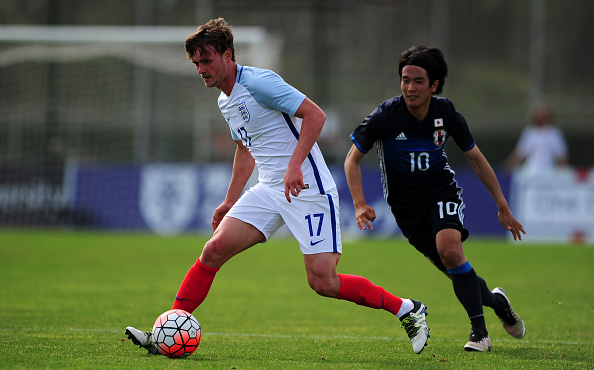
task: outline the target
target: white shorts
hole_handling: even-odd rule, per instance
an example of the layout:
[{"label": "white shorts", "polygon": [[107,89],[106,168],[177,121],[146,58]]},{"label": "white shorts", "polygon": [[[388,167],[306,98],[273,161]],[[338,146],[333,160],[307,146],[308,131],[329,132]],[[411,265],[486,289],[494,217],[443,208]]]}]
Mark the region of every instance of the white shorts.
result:
[{"label": "white shorts", "polygon": [[320,194],[318,189],[305,189],[301,191],[298,197],[291,196],[291,203],[287,202],[284,191],[275,190],[259,183],[244,193],[233,207],[228,212],[225,217],[233,217],[252,225],[262,232],[267,241],[282,225],[286,224],[289,230],[298,241],[303,254],[314,254],[328,252],[342,252],[339,218],[339,203],[337,190],[334,188],[324,194]]}]

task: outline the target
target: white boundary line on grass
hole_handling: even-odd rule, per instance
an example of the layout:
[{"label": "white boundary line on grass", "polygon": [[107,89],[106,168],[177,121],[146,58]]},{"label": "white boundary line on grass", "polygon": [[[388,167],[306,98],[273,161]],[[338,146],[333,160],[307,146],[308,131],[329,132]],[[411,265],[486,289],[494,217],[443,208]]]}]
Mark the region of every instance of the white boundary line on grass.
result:
[{"label": "white boundary line on grass", "polygon": [[[408,338],[400,337],[362,336],[357,336],[335,335],[331,336],[315,335],[286,335],[268,334],[246,333],[231,333],[209,332],[203,332],[203,335],[210,336],[248,337],[292,339],[293,338],[326,339],[345,339],[349,340],[353,339],[366,340],[399,341],[408,341]],[[0,330],[25,331],[38,332],[55,332],[62,331],[85,332],[124,333],[124,330],[104,329],[61,328],[0,328]],[[523,339],[521,340],[509,338],[503,339],[492,339],[491,342],[535,343],[553,344],[574,345],[580,345],[591,344],[588,342],[581,342],[556,340],[547,340],[533,341],[529,339]],[[451,341],[451,338],[435,338],[431,337],[430,341]]]}]

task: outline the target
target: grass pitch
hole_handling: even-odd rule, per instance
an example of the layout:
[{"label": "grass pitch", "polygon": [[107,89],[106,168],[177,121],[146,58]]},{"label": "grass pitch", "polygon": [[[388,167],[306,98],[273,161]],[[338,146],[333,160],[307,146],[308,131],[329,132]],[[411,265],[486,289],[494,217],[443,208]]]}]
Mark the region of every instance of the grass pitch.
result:
[{"label": "grass pitch", "polygon": [[398,296],[423,300],[428,307],[431,336],[428,347],[419,355],[415,355],[398,320],[386,312],[317,296],[307,285],[301,252],[293,239],[274,239],[251,249],[229,261],[218,274],[208,299],[193,313],[202,325],[203,340],[196,353],[185,359],[177,360],[148,355],[124,338],[124,328],[129,325],[148,330],[158,315],[170,308],[180,283],[201,250],[206,237],[193,235],[167,238],[146,234],[119,234],[26,230],[22,231],[2,230],[0,236],[0,368],[204,368],[233,369],[271,368],[343,368],[366,369],[409,368],[594,368],[594,291],[590,285],[594,279],[594,248],[590,246],[541,245],[471,238],[465,245],[466,254],[477,271],[492,288],[499,285],[506,290],[516,310],[526,321],[527,335],[520,341],[507,335],[491,309],[484,311],[494,350],[489,353],[463,352],[470,328],[468,320],[447,279],[402,239],[381,240],[367,239],[345,243],[338,272],[365,276]]}]

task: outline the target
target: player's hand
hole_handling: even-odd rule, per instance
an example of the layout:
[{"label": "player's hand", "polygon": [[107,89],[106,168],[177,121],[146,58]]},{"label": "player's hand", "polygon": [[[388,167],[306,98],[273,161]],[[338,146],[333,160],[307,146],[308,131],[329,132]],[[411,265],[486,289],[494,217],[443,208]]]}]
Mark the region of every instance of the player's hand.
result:
[{"label": "player's hand", "polygon": [[366,204],[359,206],[355,207],[356,209],[356,219],[357,225],[360,230],[367,230],[365,229],[373,230],[373,226],[371,224],[375,219],[376,217],[374,209],[370,206]]},{"label": "player's hand", "polygon": [[211,224],[213,231],[215,231],[219,225],[223,218],[230,209],[231,209],[232,205],[226,202],[225,202],[218,206],[215,210],[211,223]]},{"label": "player's hand", "polygon": [[526,234],[523,225],[515,219],[508,207],[500,209],[498,213],[498,219],[501,224],[508,230],[512,233],[514,240],[522,240],[521,233]]},{"label": "player's hand", "polygon": [[292,168],[288,167],[284,177],[285,191],[285,195],[288,202],[291,203],[290,195],[297,197],[301,191],[301,190],[305,188],[305,185],[303,181],[303,174],[300,166],[296,166]]}]

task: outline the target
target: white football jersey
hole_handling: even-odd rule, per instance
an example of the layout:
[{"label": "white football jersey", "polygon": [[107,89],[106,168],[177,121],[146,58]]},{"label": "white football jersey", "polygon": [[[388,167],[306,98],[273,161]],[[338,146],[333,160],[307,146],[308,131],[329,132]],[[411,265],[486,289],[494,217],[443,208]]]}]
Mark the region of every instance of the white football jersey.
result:
[{"label": "white football jersey", "polygon": [[525,160],[521,168],[525,171],[530,172],[539,173],[543,171],[553,171],[556,167],[556,161],[558,157],[567,155],[567,147],[562,132],[555,126],[538,127],[531,125],[524,128],[516,147],[518,152]]},{"label": "white football jersey", "polygon": [[[304,100],[306,96],[287,83],[277,74],[269,70],[237,65],[237,73],[236,82],[229,97],[222,92],[217,101],[222,114],[229,126],[233,140],[242,140],[253,156],[258,170],[258,180],[263,184],[284,191],[284,176],[290,159],[297,144],[301,127],[301,119],[295,117],[296,112]],[[323,194],[336,186],[319,148],[316,143],[302,165],[304,182],[311,189],[317,189]]]}]

